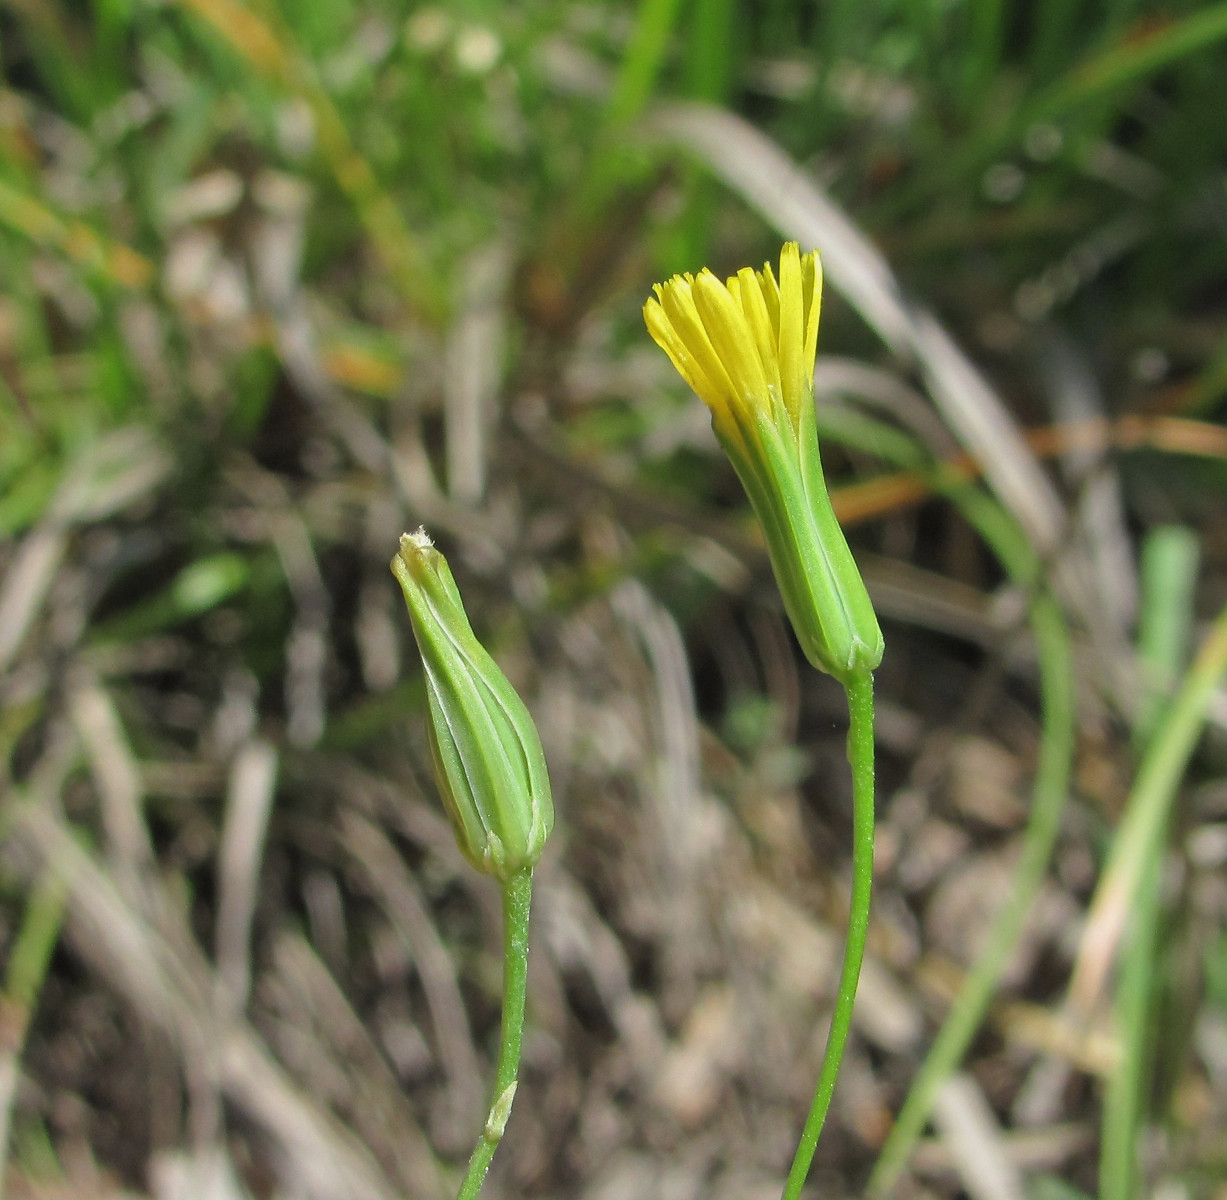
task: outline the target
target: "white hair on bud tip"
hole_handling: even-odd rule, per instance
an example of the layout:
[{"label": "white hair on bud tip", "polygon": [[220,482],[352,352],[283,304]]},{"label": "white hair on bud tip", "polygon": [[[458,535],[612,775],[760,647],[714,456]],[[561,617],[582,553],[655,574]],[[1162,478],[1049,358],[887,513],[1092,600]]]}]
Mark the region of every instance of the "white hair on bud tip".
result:
[{"label": "white hair on bud tip", "polygon": [[400,540],[401,546],[405,547],[407,543],[419,550],[425,550],[433,547],[433,541],[423,526],[419,526],[418,530],[412,534],[402,533]]}]

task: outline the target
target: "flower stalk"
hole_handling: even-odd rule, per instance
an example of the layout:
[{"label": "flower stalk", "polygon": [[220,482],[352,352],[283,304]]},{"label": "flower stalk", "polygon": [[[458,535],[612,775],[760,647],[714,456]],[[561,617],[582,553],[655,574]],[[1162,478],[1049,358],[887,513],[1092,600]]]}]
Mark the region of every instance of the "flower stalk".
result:
[{"label": "flower stalk", "polygon": [[796,1200],[804,1184],[829,1107],[849,1030],[867,934],[872,880],[874,827],[874,760],[873,671],[882,659],[884,643],[873,606],[833,510],[821,466],[814,407],[813,380],[822,289],[821,263],[816,251],[802,256],[795,242],[783,246],[778,282],[770,263],[759,272],[746,268],[723,283],[710,271],[677,276],[655,288],[643,311],[649,332],[711,412],[713,430],[743,484],[765,536],[774,574],[798,642],[811,664],[840,680],[849,702],[848,756],[853,782],[853,880],[845,954],[826,1047],[813,1100],[783,1193],[784,1200]]},{"label": "flower stalk", "polygon": [[404,535],[391,568],[402,587],[426,677],[429,740],[435,777],[461,851],[477,869],[496,878],[502,893],[504,933],[503,1006],[499,1053],[490,1109],[459,1190],[458,1200],[476,1200],[509,1118],[516,1090],[524,1024],[532,874],[554,822],[552,796],[539,735],[525,705],[472,630],[449,567],[424,530]]},{"label": "flower stalk", "polygon": [[525,1011],[528,951],[528,935],[532,885],[532,869],[527,868],[512,876],[503,887],[504,970],[502,1025],[498,1060],[490,1110],[485,1125],[472,1153],[465,1176],[458,1193],[458,1200],[474,1200],[479,1194],[494,1154],[503,1136],[517,1087]]}]

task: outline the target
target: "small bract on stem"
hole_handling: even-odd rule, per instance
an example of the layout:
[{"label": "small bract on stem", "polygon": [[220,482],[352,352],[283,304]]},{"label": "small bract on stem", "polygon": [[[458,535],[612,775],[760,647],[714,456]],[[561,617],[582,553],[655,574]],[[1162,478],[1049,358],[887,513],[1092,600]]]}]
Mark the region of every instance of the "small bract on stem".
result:
[{"label": "small bract on stem", "polygon": [[656,286],[643,311],[648,330],[711,412],[713,429],[741,481],[762,527],[775,577],[798,642],[812,665],[836,677],[847,691],[849,710],[848,756],[853,780],[853,880],[845,955],[827,1043],[814,1098],[784,1190],[785,1200],[795,1200],[803,1187],[829,1106],[848,1033],[866,939],[872,880],[874,821],[873,671],[881,661],[885,646],[873,607],[832,507],[821,466],[814,408],[813,380],[822,289],[821,263],[815,251],[802,256],[795,242],[782,248],[778,283],[770,263],[757,273],[747,267],[723,283],[710,271],[678,276]]}]

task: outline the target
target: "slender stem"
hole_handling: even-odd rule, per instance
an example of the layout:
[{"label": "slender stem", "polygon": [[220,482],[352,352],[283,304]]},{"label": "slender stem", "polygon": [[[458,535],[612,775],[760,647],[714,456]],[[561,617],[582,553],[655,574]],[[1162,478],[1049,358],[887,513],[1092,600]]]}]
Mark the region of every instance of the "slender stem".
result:
[{"label": "slender stem", "polygon": [[850,717],[847,750],[853,785],[853,880],[843,966],[831,1020],[831,1026],[813,1100],[783,1193],[783,1200],[796,1200],[804,1185],[830,1105],[849,1030],[868,930],[873,868],[874,827],[874,712],[872,672],[862,671],[845,681]]},{"label": "slender stem", "polygon": [[458,1194],[458,1200],[473,1200],[479,1194],[491,1162],[504,1131],[516,1089],[524,1020],[527,972],[529,915],[531,906],[532,870],[528,868],[513,875],[503,886],[504,958],[503,1008],[500,1047],[490,1111],[485,1126],[472,1154],[465,1177]]}]

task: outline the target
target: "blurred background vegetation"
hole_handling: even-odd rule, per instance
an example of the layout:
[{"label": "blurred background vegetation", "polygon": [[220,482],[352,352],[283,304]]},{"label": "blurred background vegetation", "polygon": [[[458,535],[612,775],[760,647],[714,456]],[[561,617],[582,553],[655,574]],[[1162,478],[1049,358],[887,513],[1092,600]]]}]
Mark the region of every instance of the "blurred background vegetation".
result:
[{"label": "blurred background vegetation", "polygon": [[499,1018],[498,896],[458,858],[429,781],[420,678],[388,563],[400,532],[425,523],[451,561],[478,629],[537,715],[555,783],[560,824],[540,871],[525,1069],[489,1196],[764,1200],[779,1193],[817,1068],[846,915],[850,817],[839,687],[805,669],[782,618],[758,537],[701,408],[645,336],[639,311],[652,283],[675,271],[759,265],[788,237],[823,250],[828,280],[816,386],[828,473],[882,616],[878,894],[856,1030],[812,1181],[815,1196],[1227,1196],[1227,699],[1222,691],[1227,593],[1227,4],[988,0],[603,0],[417,5],[381,0],[1,0],[0,47],[0,1186],[12,1196],[446,1197],[481,1120]]}]

